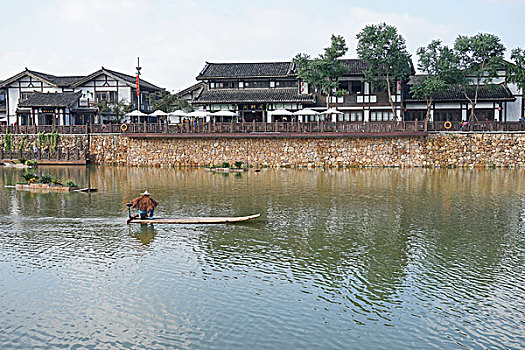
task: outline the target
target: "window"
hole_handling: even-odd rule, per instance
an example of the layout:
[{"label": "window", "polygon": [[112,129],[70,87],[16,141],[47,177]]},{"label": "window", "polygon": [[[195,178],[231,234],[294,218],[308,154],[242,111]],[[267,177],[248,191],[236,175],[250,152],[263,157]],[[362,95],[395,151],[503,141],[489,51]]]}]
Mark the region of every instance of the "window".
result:
[{"label": "window", "polygon": [[108,92],[96,92],[96,98],[98,101],[115,102],[116,102],[117,98],[117,93],[114,91],[110,91]]},{"label": "window", "polygon": [[[494,121],[494,110],[492,109],[476,109],[475,112],[476,118],[480,121],[486,121],[484,120]],[[468,115],[470,115],[470,109],[468,112]]]},{"label": "window", "polygon": [[250,82],[245,82],[245,87],[250,88],[269,88],[270,86],[270,82],[268,81],[248,81]]},{"label": "window", "polygon": [[391,111],[371,111],[370,114],[370,121],[389,121],[393,120],[393,112]]},{"label": "window", "polygon": [[30,115],[28,114],[22,114],[21,113],[20,118],[21,125],[30,125]]},{"label": "window", "polygon": [[352,93],[357,93],[362,91],[362,85],[360,81],[352,81],[350,86],[349,92]]},{"label": "window", "polygon": [[22,92],[20,96],[20,100],[23,101],[23,100],[27,100],[32,93],[33,92]]},{"label": "window", "polygon": [[271,89],[272,88],[275,88],[275,81],[270,81],[269,85]]},{"label": "window", "polygon": [[350,120],[353,121],[363,121],[363,112],[361,111],[353,111],[351,112],[350,113]]},{"label": "window", "polygon": [[337,103],[341,104],[344,103],[344,96],[330,96],[330,103]]},{"label": "window", "polygon": [[413,110],[409,111],[406,111],[404,114],[404,120],[407,121],[415,121],[416,119],[419,121],[421,121],[425,119],[426,115],[426,110]]},{"label": "window", "polygon": [[283,80],[279,81],[276,81],[276,87],[284,88],[293,87],[297,87],[297,81],[295,80]]},{"label": "window", "polygon": [[461,110],[435,110],[434,113],[433,117],[434,121],[461,121]]},{"label": "window", "polygon": [[244,88],[244,82],[240,81],[239,84],[239,88]]}]

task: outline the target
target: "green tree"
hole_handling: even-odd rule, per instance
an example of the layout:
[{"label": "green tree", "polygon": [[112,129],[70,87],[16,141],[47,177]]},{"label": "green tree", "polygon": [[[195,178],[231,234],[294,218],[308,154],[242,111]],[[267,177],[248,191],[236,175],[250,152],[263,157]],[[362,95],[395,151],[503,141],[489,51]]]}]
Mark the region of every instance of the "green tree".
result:
[{"label": "green tree", "polygon": [[190,102],[184,98],[180,97],[182,98],[178,98],[175,102],[175,108],[182,110],[186,112],[192,112],[194,109]]},{"label": "green tree", "polygon": [[177,100],[176,96],[168,91],[162,90],[150,95],[151,103],[153,110],[161,110],[167,113],[172,112]]},{"label": "green tree", "polygon": [[525,50],[518,48],[511,50],[511,56],[512,64],[509,64],[507,68],[507,81],[510,83],[515,83],[520,89],[525,90]]},{"label": "green tree", "polygon": [[119,101],[99,101],[97,104],[100,113],[107,115],[109,120],[114,123],[121,123],[125,116],[125,114],[130,112],[134,109],[133,104],[124,99]]},{"label": "green tree", "polygon": [[389,101],[395,119],[397,119],[397,115],[392,95],[393,90],[397,81],[406,81],[413,72],[410,56],[406,49],[405,39],[400,35],[395,27],[383,23],[376,25],[368,25],[356,36],[358,40],[357,52],[359,57],[369,66],[365,73],[365,81],[369,83],[374,87],[384,88],[387,92]]},{"label": "green tree", "polygon": [[426,101],[427,109],[425,119],[426,123],[429,118],[431,108],[435,94],[445,92],[453,84],[462,84],[464,75],[459,68],[459,59],[453,50],[446,46],[443,46],[440,40],[434,40],[425,47],[421,47],[417,49],[418,61],[418,69],[423,75],[416,80],[411,89],[411,93],[415,97]]},{"label": "green tree", "polygon": [[326,95],[327,108],[329,107],[329,103],[331,95],[342,96],[348,92],[343,89],[338,89],[339,84],[338,79],[346,73],[349,69],[338,59],[346,53],[348,49],[346,45],[345,40],[342,36],[331,35],[331,45],[324,49],[324,53],[320,54],[318,58],[311,59],[310,55],[302,53],[297,54],[293,60],[297,67],[297,73],[298,77],[312,86],[319,88],[322,94]]},{"label": "green tree", "polygon": [[500,42],[500,38],[493,34],[481,33],[472,36],[458,36],[454,44],[454,48],[459,59],[459,66],[463,71],[466,78],[461,86],[465,97],[472,106],[469,121],[475,120],[475,110],[478,99],[479,90],[482,85],[488,85],[492,84],[493,80],[498,77],[498,70],[502,69],[503,65],[503,57],[505,50],[504,45]]}]

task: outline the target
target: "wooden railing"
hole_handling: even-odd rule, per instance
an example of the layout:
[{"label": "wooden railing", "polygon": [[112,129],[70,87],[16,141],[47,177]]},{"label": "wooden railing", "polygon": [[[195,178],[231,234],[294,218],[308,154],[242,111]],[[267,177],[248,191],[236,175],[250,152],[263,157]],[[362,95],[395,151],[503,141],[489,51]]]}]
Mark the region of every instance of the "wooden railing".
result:
[{"label": "wooden railing", "polygon": [[34,126],[0,125],[0,133],[4,134],[8,132],[14,134],[37,134],[43,132],[48,133],[57,132],[61,134],[92,134],[105,133],[146,134],[242,134],[265,133],[368,133],[419,133],[429,131],[462,131],[467,132],[471,131],[480,132],[503,131],[525,131],[525,126],[519,122],[473,122],[466,125],[462,122],[428,122],[425,128],[425,122],[419,121],[377,122],[332,122],[320,121],[318,122],[246,122],[242,123],[232,122],[187,122],[178,124],[158,123],[101,124],[60,126]]}]

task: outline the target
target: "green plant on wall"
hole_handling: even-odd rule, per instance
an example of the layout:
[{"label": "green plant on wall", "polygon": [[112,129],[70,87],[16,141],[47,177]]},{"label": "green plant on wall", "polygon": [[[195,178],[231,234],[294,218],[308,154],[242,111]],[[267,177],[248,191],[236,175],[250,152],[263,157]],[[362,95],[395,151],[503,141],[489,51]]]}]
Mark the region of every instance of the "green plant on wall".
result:
[{"label": "green plant on wall", "polygon": [[6,133],[4,137],[4,150],[6,151],[10,151],[12,146],[13,135],[9,133],[10,132],[6,130]]},{"label": "green plant on wall", "polygon": [[28,142],[28,135],[24,135],[20,140],[18,147],[21,152],[25,150]]},{"label": "green plant on wall", "polygon": [[38,134],[38,135],[35,141],[35,145],[39,148],[45,148],[49,147],[52,152],[56,151],[58,144],[59,138],[59,134],[57,130],[53,133],[47,134],[43,131]]},{"label": "green plant on wall", "polygon": [[57,149],[58,142],[59,136],[58,132],[56,130],[55,132],[49,135],[48,135],[50,139],[50,148],[52,152],[55,152]]},{"label": "green plant on wall", "polygon": [[46,146],[45,143],[45,132],[43,131],[41,132],[39,132],[37,137],[36,140],[36,144],[38,148],[42,148]]}]

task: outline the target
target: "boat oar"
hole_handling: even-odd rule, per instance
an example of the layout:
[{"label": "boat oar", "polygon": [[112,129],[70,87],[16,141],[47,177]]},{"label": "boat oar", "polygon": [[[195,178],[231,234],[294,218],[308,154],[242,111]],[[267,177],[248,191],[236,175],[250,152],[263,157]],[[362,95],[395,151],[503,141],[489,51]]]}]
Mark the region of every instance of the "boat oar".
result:
[{"label": "boat oar", "polygon": [[129,217],[127,221],[127,224],[130,224],[133,219],[136,219],[140,216],[138,215],[132,216],[131,214],[131,210],[132,204],[130,203],[126,203],[126,205],[128,208],[128,215]]}]

